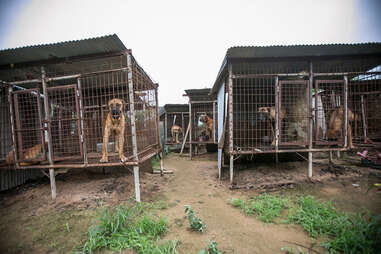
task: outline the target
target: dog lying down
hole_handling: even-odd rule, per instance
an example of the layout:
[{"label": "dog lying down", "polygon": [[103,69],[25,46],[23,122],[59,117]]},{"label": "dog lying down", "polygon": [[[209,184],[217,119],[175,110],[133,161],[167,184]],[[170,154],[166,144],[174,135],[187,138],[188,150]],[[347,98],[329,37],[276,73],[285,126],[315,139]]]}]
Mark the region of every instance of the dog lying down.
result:
[{"label": "dog lying down", "polygon": [[[38,144],[34,146],[26,149],[25,149],[23,154],[24,154],[23,160],[32,160],[37,158],[41,156],[43,152],[43,146],[42,144]],[[11,165],[15,164],[15,158],[14,149],[13,149],[6,155],[5,160],[5,164],[7,165]],[[37,162],[20,162],[20,166],[27,166],[39,163]],[[45,142],[45,150],[47,150],[47,142]]]}]

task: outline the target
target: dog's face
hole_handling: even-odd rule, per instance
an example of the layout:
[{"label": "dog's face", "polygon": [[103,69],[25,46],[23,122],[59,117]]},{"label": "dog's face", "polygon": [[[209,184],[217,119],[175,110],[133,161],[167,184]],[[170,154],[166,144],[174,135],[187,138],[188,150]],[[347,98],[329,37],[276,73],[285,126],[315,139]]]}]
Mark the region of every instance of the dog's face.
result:
[{"label": "dog's face", "polygon": [[258,112],[262,113],[266,113],[269,114],[270,113],[269,108],[270,107],[259,107],[258,110]]},{"label": "dog's face", "polygon": [[206,115],[204,115],[200,117],[200,121],[204,123],[207,123],[208,121],[208,116]]},{"label": "dog's face", "polygon": [[113,99],[109,101],[108,104],[109,109],[112,119],[117,120],[119,120],[121,117],[123,113],[123,108],[124,103],[123,100],[119,99]]}]

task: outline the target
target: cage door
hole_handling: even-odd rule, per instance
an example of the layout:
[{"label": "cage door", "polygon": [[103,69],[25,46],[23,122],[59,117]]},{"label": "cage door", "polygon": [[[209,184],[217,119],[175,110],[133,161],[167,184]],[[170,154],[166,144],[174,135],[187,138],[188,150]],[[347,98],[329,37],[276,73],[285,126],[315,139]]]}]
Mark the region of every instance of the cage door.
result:
[{"label": "cage door", "polygon": [[344,80],[316,80],[312,98],[314,111],[314,121],[315,143],[322,145],[344,145],[344,123],[339,121],[344,121]]},{"label": "cage door", "polygon": [[46,150],[44,132],[42,120],[41,102],[43,99],[40,93],[39,89],[26,89],[12,92],[12,97],[14,109],[14,119],[16,147],[17,158],[19,162],[37,162],[46,160]]},{"label": "cage door", "polygon": [[279,96],[279,131],[280,129],[279,142],[280,145],[308,145],[309,123],[309,112],[310,104],[309,106],[308,80],[288,80],[286,81],[279,81],[279,87],[280,91]]},{"label": "cage door", "polygon": [[74,159],[78,159],[83,157],[81,134],[82,132],[80,122],[79,103],[78,99],[77,86],[73,84],[74,85],[68,85],[48,88],[48,93],[50,109],[51,131],[53,154],[52,153],[53,160]]}]

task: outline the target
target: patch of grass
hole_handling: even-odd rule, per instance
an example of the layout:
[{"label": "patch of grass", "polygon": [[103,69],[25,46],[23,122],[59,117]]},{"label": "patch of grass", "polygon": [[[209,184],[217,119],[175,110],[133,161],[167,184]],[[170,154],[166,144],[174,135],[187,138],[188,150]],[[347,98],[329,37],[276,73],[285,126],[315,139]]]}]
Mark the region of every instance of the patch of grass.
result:
[{"label": "patch of grass", "polygon": [[152,209],[153,205],[146,203],[138,203],[138,204],[118,206],[113,211],[106,210],[98,225],[94,227],[89,228],[88,233],[88,238],[82,247],[82,253],[93,253],[94,251],[103,250],[120,251],[124,249],[132,249],[137,253],[176,253],[177,241],[166,241],[161,244],[160,239],[168,230],[168,223],[164,218],[158,217],[154,217],[150,212]]},{"label": "patch of grass", "polygon": [[296,249],[295,249],[291,247],[282,247],[281,250],[283,252],[286,254],[309,254],[309,252],[308,251],[304,251],[299,247]]},{"label": "patch of grass", "polygon": [[222,252],[220,252],[217,248],[217,243],[214,241],[208,241],[207,247],[206,248],[199,251],[199,254],[222,254]]},{"label": "patch of grass", "polygon": [[187,205],[185,207],[185,213],[189,214],[188,215],[188,218],[191,229],[196,231],[203,232],[206,227],[206,224],[203,223],[201,219],[196,216],[191,206]]},{"label": "patch of grass", "polygon": [[[286,222],[298,224],[302,226],[312,238],[322,237],[323,243],[322,244],[330,253],[378,253],[381,245],[381,215],[377,216],[369,213],[360,214],[360,213],[354,215],[337,211],[331,202],[323,202],[317,201],[311,196],[304,196],[296,197],[291,200],[286,197],[273,196],[265,194],[250,199],[246,201],[239,199],[232,199],[231,204],[232,206],[240,208],[244,213],[249,215],[254,214],[261,220],[265,222],[273,222],[274,218],[281,217],[284,209],[289,208]],[[294,253],[290,251],[287,253]]]},{"label": "patch of grass", "polygon": [[360,213],[353,215],[338,212],[330,202],[318,202],[311,196],[299,197],[295,200],[296,206],[290,209],[289,220],[302,226],[309,234],[312,237],[322,236],[327,239],[322,243],[324,247],[333,253],[376,253],[379,249],[381,245],[381,217],[370,214],[361,215]]},{"label": "patch of grass", "polygon": [[279,196],[264,194],[265,195],[260,195],[252,198],[247,201],[246,202],[240,199],[232,199],[231,203],[232,206],[240,208],[245,214],[250,215],[257,215],[258,218],[266,223],[270,223],[274,222],[274,219],[282,216],[282,211],[290,206],[290,201],[288,198],[284,198]]}]

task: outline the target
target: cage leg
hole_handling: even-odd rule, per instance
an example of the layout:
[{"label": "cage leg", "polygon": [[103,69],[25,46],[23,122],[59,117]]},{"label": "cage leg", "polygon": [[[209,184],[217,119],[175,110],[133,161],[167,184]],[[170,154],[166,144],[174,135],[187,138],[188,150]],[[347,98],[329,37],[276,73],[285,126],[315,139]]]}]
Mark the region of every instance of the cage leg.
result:
[{"label": "cage leg", "polygon": [[50,168],[52,169],[49,169],[49,176],[50,180],[51,190],[52,199],[55,200],[56,198],[56,186],[55,177],[55,173],[54,169]]},{"label": "cage leg", "polygon": [[311,178],[312,178],[312,152],[309,152],[308,155],[308,177]]},{"label": "cage leg", "polygon": [[340,159],[341,155],[340,151],[337,151],[337,158]]},{"label": "cage leg", "polygon": [[189,155],[191,161],[192,159],[192,145],[190,142],[189,147]]},{"label": "cage leg", "polygon": [[279,158],[278,153],[275,153],[275,160],[278,165],[279,162]]},{"label": "cage leg", "polygon": [[329,163],[331,166],[333,159],[333,155],[332,151],[329,151]]},{"label": "cage leg", "polygon": [[139,173],[139,166],[133,166],[134,176],[135,193],[136,199],[137,202],[141,202],[140,195],[140,190]]},{"label": "cage leg", "polygon": [[159,153],[160,161],[160,173],[162,177],[164,174],[164,164],[163,157],[163,153],[161,153],[163,152]]},{"label": "cage leg", "polygon": [[233,184],[234,172],[234,156],[232,155],[230,155],[230,183]]}]

